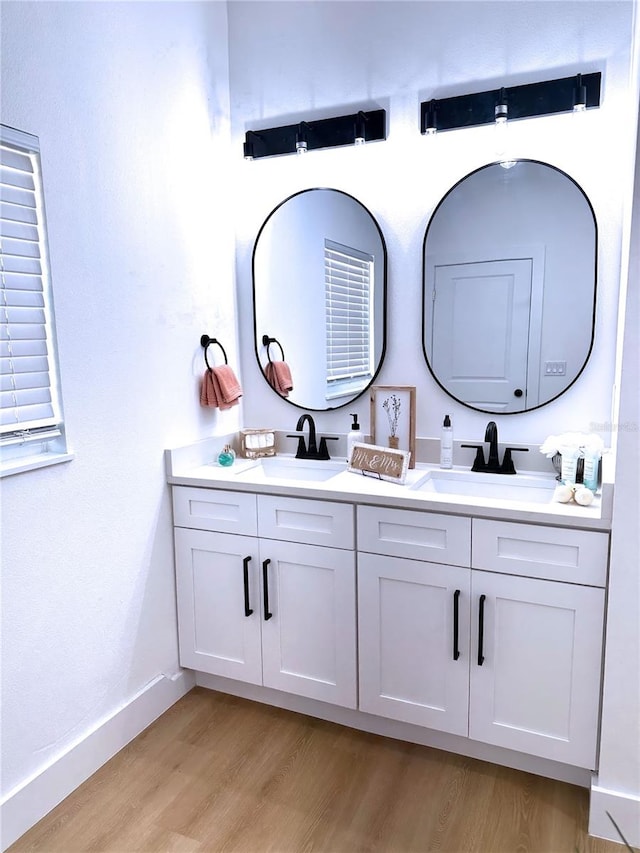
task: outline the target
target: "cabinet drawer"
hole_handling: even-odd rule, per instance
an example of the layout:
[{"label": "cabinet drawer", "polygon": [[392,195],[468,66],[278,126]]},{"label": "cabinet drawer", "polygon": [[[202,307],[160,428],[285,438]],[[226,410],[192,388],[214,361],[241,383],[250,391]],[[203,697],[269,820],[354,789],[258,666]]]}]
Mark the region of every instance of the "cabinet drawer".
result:
[{"label": "cabinet drawer", "polygon": [[497,572],[604,587],[606,583],[608,556],[608,533],[529,525],[508,522],[473,519],[472,567],[479,569],[492,570]]},{"label": "cabinet drawer", "polygon": [[173,488],[173,502],[174,522],[175,526],[255,536],[257,532],[256,507],[256,495],[240,492],[181,486]]},{"label": "cabinet drawer", "polygon": [[263,495],[258,495],[258,532],[261,537],[352,550],[354,546],[354,519],[353,506],[334,502]]},{"label": "cabinet drawer", "polygon": [[471,520],[467,518],[417,511],[391,509],[379,507],[359,506],[358,511],[358,551],[405,557],[433,562],[469,567],[471,552]]}]

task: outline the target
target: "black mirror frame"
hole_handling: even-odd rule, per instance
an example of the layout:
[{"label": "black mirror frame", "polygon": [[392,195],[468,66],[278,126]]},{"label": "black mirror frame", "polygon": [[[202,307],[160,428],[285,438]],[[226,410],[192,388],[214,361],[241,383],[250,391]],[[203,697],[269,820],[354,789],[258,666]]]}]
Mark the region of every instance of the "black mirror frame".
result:
[{"label": "black mirror frame", "polygon": [[[374,382],[379,374],[383,364],[386,352],[387,332],[388,256],[386,243],[383,233],[377,220],[365,205],[352,195],[344,191],[329,187],[311,187],[291,194],[277,205],[268,215],[261,226],[255,239],[252,254],[252,289],[253,311],[253,337],[255,354],[260,373],[267,385],[280,400],[298,409],[314,412],[323,412],[334,411],[350,405],[365,394]],[[382,272],[383,292],[382,305],[383,309],[382,324],[382,346],[379,361],[369,383],[357,394],[339,405],[322,408],[313,408],[289,399],[281,395],[270,385],[265,376],[258,350],[258,335],[256,311],[256,272],[255,268],[256,250],[261,235],[270,220],[282,206],[297,196],[319,190],[335,192],[353,200],[371,219],[375,226],[380,238],[383,252],[383,265]]]},{"label": "black mirror frame", "polygon": [[[518,411],[500,412],[500,416],[508,416],[525,414],[543,407],[555,401],[569,390],[581,375],[589,360],[594,345],[595,333],[597,291],[598,249],[598,226],[594,210],[590,200],[578,182],[563,170],[546,162],[528,158],[517,158],[516,163],[531,163],[547,167],[561,174],[574,184],[584,198],[590,210],[594,225],[594,264],[593,305],[590,343],[584,362],[574,377],[560,393],[542,403]],[[440,200],[434,209],[428,221],[422,246],[422,324],[421,328],[422,348],[425,360],[430,373],[437,385],[451,398],[461,405],[471,410],[496,416],[496,412],[475,407],[453,395],[440,381],[432,368],[426,349],[427,298],[425,285],[427,268],[426,259],[426,246],[430,227],[438,211],[447,198],[467,179],[473,175],[485,169],[495,166],[500,165],[500,161],[494,161],[471,171],[455,183]]]}]

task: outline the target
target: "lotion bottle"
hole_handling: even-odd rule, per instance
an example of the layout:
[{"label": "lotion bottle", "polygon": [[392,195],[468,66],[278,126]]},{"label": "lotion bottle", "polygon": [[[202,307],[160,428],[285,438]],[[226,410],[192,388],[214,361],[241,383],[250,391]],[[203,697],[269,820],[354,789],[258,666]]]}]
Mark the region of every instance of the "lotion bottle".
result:
[{"label": "lotion bottle", "polygon": [[578,447],[561,447],[562,458],[561,479],[562,484],[571,484],[575,485],[577,474],[577,463],[580,452]]},{"label": "lotion bottle", "polygon": [[448,469],[452,468],[453,447],[453,433],[450,416],[446,415],[443,422],[441,439],[440,456],[440,467],[444,469]]},{"label": "lotion bottle", "polygon": [[592,448],[585,448],[584,455],[583,485],[594,493],[596,492],[598,487],[600,455],[596,449]]},{"label": "lotion bottle", "polygon": [[357,412],[350,415],[353,419],[353,423],[350,431],[347,436],[347,461],[350,461],[351,457],[352,448],[355,442],[362,443],[364,440],[364,434],[360,429]]}]

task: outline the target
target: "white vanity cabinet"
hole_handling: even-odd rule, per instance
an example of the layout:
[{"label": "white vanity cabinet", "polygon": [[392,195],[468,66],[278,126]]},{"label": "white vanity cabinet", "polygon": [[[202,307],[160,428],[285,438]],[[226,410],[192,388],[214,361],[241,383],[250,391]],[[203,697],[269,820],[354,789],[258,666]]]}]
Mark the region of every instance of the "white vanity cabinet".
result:
[{"label": "white vanity cabinet", "polygon": [[580,767],[595,768],[596,758],[608,534],[375,507],[358,507],[358,572],[360,709]]},{"label": "white vanity cabinet", "polygon": [[[349,724],[357,724],[359,712],[453,735],[451,749],[464,738],[577,768],[593,770],[596,765],[609,533],[520,520],[495,519],[400,506],[382,506],[354,497],[342,500],[266,494],[264,488],[253,491],[176,484],[173,489],[180,658],[182,665],[202,673],[265,687],[349,709]],[[323,711],[309,702],[308,713]]]},{"label": "white vanity cabinet", "polygon": [[182,665],[203,672],[220,675],[351,708],[357,705],[355,569],[353,507],[348,504],[179,486],[173,488],[180,657]]}]

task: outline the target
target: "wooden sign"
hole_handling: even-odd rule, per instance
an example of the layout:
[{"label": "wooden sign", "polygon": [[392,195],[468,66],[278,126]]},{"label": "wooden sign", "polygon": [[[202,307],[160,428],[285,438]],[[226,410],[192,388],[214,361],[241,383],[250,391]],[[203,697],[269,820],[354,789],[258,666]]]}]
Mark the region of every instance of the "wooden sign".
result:
[{"label": "wooden sign", "polygon": [[354,443],[351,452],[347,470],[375,478],[403,484],[406,477],[410,454],[408,451],[392,449],[381,446],[358,443]]}]

